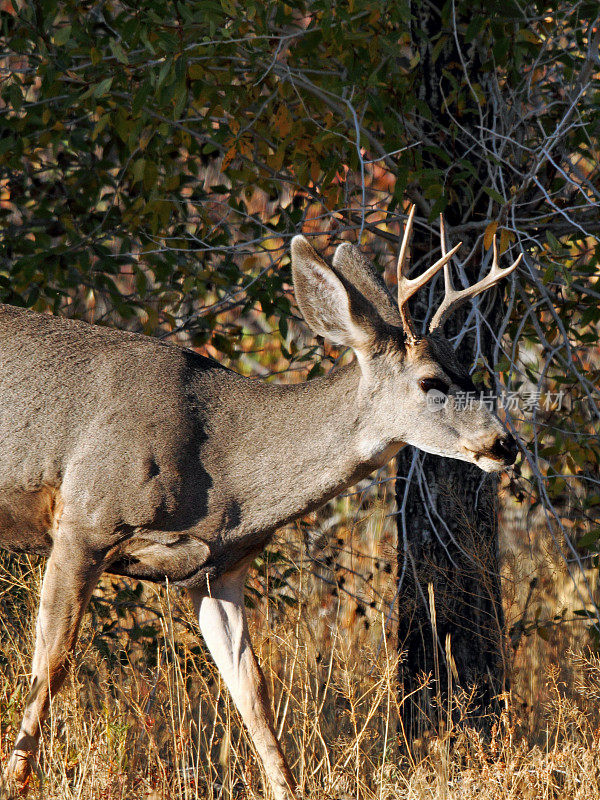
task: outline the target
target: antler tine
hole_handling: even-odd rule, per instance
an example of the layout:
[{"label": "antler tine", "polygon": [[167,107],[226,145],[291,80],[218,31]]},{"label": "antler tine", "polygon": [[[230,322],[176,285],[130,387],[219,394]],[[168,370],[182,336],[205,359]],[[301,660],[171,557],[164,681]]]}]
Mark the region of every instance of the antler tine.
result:
[{"label": "antler tine", "polygon": [[416,208],[416,204],[412,204],[410,209],[405,228],[397,264],[398,283],[400,284],[400,280],[404,273],[404,268],[406,260],[406,255],[412,232],[413,220]]},{"label": "antler tine", "polygon": [[[496,236],[493,236],[493,259],[492,266],[488,274],[474,285],[458,291],[454,289],[450,276],[447,276],[445,297],[431,321],[429,329],[430,333],[437,329],[442,327],[449,315],[465,302],[475,297],[487,289],[495,285],[514,271],[523,257],[522,252],[510,266],[503,269],[498,266],[498,256]],[[442,239],[444,234],[442,229]],[[444,250],[445,245],[441,245]]]},{"label": "antler tine", "polygon": [[[446,263],[444,266],[444,274],[445,294],[454,290],[454,287],[452,281],[450,269],[450,264]],[[443,215],[440,213],[440,230],[441,250],[442,256],[446,256],[446,248],[445,229]]]},{"label": "antler tine", "polygon": [[405,272],[406,256],[412,230],[412,225],[416,207],[413,203],[410,209],[399,254],[397,268],[398,292],[398,303],[404,331],[409,342],[414,342],[418,338],[414,328],[414,324],[410,315],[407,304],[409,299],[438,272],[441,268],[445,266],[458,249],[462,243],[457,244],[449,253],[443,252],[441,258],[418,277],[413,279],[407,278]]}]

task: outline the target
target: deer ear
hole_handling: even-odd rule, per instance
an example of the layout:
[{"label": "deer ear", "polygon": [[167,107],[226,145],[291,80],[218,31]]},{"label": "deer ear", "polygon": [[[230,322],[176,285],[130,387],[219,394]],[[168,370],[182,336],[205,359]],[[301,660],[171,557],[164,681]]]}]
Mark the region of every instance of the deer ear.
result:
[{"label": "deer ear", "polygon": [[342,281],[316,252],[304,236],[299,235],[292,238],[291,249],[292,271],[296,300],[305,319],[315,334],[320,335],[339,345],[349,346],[358,351],[366,349],[372,337],[365,321],[352,313],[350,296]]}]

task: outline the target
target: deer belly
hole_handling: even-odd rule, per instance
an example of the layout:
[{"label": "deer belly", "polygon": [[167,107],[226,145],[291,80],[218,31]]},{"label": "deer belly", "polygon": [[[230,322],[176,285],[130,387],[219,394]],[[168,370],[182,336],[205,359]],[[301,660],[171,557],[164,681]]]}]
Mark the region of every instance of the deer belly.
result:
[{"label": "deer belly", "polygon": [[209,546],[203,541],[187,533],[152,531],[138,531],[120,545],[116,559],[107,567],[107,572],[147,580],[163,582],[166,578],[172,583],[184,581],[201,570],[211,556]]}]

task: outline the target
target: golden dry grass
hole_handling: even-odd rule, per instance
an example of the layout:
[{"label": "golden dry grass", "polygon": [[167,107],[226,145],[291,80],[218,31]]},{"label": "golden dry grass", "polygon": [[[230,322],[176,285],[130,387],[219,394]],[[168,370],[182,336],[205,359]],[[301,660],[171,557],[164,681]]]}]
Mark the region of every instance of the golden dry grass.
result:
[{"label": "golden dry grass", "polygon": [[[487,743],[472,729],[452,726],[441,736],[426,737],[409,756],[398,723],[397,656],[393,648],[393,621],[381,614],[394,593],[393,524],[385,498],[378,497],[359,519],[337,526],[326,542],[313,538],[323,520],[304,528],[286,554],[299,563],[274,594],[295,594],[295,604],[259,602],[250,614],[255,646],[270,686],[277,726],[302,791],[310,798],[359,798],[367,800],[446,798],[487,800],[555,798],[600,799],[600,660],[588,651],[582,622],[549,625],[544,638],[533,634],[522,637],[512,660],[512,691],[505,714]],[[216,670],[203,649],[186,599],[175,590],[145,588],[143,598],[146,609],[133,608],[122,582],[105,577],[100,596],[86,620],[78,649],[78,664],[54,705],[45,736],[38,775],[32,781],[30,797],[48,800],[86,800],[259,798],[265,796],[260,768]],[[16,731],[25,694],[34,618],[42,564],[25,559],[0,572],[0,743],[2,760],[6,759]],[[574,607],[573,591],[540,526],[523,542],[516,522],[505,523],[504,583],[509,627],[522,618],[532,575],[539,579],[528,605],[525,621],[551,619],[558,609]],[[280,561],[255,574],[250,584],[259,592],[286,572]],[[307,542],[322,555],[317,574],[303,566]],[[336,508],[345,520],[355,500],[349,499]],[[465,706],[466,698],[454,697],[455,704]]]}]

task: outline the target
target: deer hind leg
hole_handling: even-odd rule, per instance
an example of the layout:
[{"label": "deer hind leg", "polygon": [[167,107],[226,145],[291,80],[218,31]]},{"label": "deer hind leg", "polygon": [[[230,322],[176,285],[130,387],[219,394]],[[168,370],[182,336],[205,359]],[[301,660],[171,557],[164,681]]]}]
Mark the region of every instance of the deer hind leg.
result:
[{"label": "deer hind leg", "polygon": [[101,564],[102,559],[95,558],[77,539],[63,533],[57,536],[47,564],[43,581],[37,620],[35,647],[32,664],[31,687],[20,728],[5,776],[21,786],[27,783],[33,761],[36,755],[42,724],[47,715],[52,698],[59,690],[67,674],[69,657],[75,645],[81,620],[93,590],[102,571]]},{"label": "deer hind leg", "polygon": [[252,648],[247,622],[244,603],[244,587],[247,570],[246,565],[242,569],[224,576],[215,583],[210,583],[210,597],[196,591],[189,591],[197,612],[202,635],[240,713],[262,762],[276,800],[289,800],[295,796],[295,783],[274,731],[266,683]]}]

